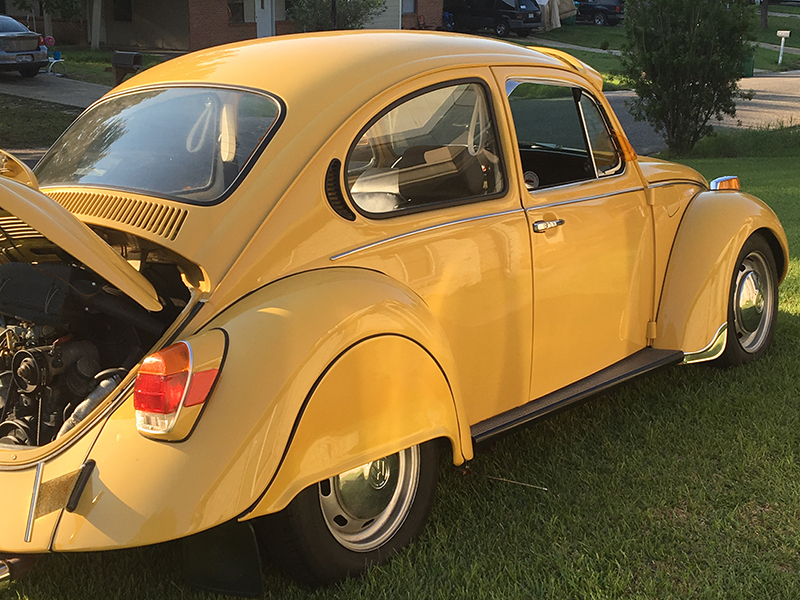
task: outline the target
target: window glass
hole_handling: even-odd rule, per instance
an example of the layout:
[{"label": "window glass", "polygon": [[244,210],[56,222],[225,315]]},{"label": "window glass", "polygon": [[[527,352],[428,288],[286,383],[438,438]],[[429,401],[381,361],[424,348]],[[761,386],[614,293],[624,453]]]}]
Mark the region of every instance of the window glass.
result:
[{"label": "window glass", "polygon": [[530,190],[560,185],[595,178],[595,170],[587,144],[580,112],[578,108],[580,89],[541,83],[510,81],[507,86],[508,97],[516,131],[526,184]]},{"label": "window glass", "polygon": [[584,117],[588,137],[594,158],[597,171],[600,176],[612,174],[618,172],[621,167],[622,163],[604,120],[596,104],[588,96],[582,95],[580,104]]},{"label": "window glass", "polygon": [[51,148],[35,169],[40,186],[83,185],[118,188],[165,196],[197,203],[209,203],[218,199],[231,187],[277,119],[281,107],[271,97],[242,91],[217,88],[161,88],[121,95],[100,103],[82,114]]},{"label": "window glass", "polygon": [[376,214],[389,213],[493,195],[502,191],[504,186],[495,131],[483,89],[478,83],[466,83],[432,90],[408,99],[385,114],[356,141],[349,154],[346,167],[347,186],[354,203],[365,212]]}]

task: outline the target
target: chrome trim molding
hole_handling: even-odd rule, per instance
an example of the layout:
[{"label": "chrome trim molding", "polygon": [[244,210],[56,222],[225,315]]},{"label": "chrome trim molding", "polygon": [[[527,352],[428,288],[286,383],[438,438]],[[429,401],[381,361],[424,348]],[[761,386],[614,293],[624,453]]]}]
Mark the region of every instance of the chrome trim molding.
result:
[{"label": "chrome trim molding", "polygon": [[704,183],[693,180],[683,179],[674,179],[676,180],[671,180],[652,184],[648,184],[648,188],[652,189],[653,188],[663,187],[675,185],[684,184],[696,185],[701,187],[705,187]]},{"label": "chrome trim molding", "polygon": [[6,581],[11,578],[11,573],[10,568],[4,560],[0,559],[0,582]]},{"label": "chrome trim molding", "polygon": [[720,326],[710,344],[702,350],[692,353],[687,353],[683,359],[682,364],[689,364],[710,361],[715,359],[722,355],[725,349],[727,341],[727,329],[728,325],[727,322]]},{"label": "chrome trim molding", "polygon": [[511,210],[452,221],[431,226],[405,233],[400,234],[359,247],[331,256],[329,260],[334,261],[374,247],[418,234],[468,222],[482,220],[490,218],[523,212],[522,208]]},{"label": "chrome trim molding", "polygon": [[24,542],[29,543],[32,541],[33,526],[35,518],[35,510],[39,495],[41,484],[42,474],[44,463],[45,462],[41,461],[37,464],[31,502],[27,524],[24,538]]},{"label": "chrome trim molding", "polygon": [[[631,188],[588,197],[584,197],[560,202],[556,202],[548,204],[539,205],[525,208],[526,212],[541,210],[553,207],[568,205],[596,200],[639,191],[644,191],[644,187],[634,187],[636,188]],[[555,188],[546,188],[550,190]]]}]

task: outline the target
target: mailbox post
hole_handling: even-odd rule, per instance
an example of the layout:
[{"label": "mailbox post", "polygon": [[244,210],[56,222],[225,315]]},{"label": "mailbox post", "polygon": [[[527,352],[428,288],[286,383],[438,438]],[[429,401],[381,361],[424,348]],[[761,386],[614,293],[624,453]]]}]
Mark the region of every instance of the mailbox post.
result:
[{"label": "mailbox post", "polygon": [[789,37],[791,32],[788,30],[777,30],[777,34],[781,39],[780,49],[778,63],[779,65],[782,64],[782,59],[784,51],[785,39]]}]

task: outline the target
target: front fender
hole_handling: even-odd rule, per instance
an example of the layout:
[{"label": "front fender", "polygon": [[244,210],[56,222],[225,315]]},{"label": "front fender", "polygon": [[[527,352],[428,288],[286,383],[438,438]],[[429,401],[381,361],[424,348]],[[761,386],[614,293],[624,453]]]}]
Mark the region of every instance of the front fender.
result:
[{"label": "front fender", "polygon": [[788,244],[783,228],[774,212],[762,201],[750,195],[737,191],[709,191],[700,193],[691,203],[684,214],[673,245],[668,264],[657,317],[657,334],[653,347],[680,350],[687,354],[701,351],[710,344],[721,325],[727,322],[728,301],[732,275],[739,252],[746,240],[757,231],[763,233],[774,252],[780,281],[784,278],[788,267]]},{"label": "front fender", "polygon": [[[258,502],[279,467],[302,407],[323,372],[347,350],[375,336],[399,336],[432,354],[451,385],[447,390],[452,419],[428,431],[433,438],[442,434],[454,440],[454,462],[471,458],[471,437],[460,406],[456,371],[446,338],[424,302],[404,286],[379,273],[357,268],[331,268],[298,274],[273,283],[249,295],[207,323],[198,333],[214,328],[225,329],[229,338],[228,354],[215,389],[193,433],[181,443],[150,440],[137,433],[131,397],[126,400],[108,420],[89,456],[98,464],[75,512],[63,513],[54,544],[55,551],[96,550],[145,545],[187,536],[240,516]],[[317,472],[328,473],[329,462],[317,468]]]}]

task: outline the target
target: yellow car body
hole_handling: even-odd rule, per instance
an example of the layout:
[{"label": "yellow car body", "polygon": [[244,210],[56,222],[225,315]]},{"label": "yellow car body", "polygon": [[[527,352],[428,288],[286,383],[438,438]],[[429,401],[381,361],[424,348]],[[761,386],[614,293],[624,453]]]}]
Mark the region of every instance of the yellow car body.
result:
[{"label": "yellow car body", "polygon": [[[0,552],[6,556],[126,548],[185,538],[227,523],[246,523],[285,510],[303,489],[431,440],[445,440],[454,465],[473,458],[473,443],[661,364],[716,359],[733,339],[728,330],[732,280],[742,248],[754,234],[765,241],[774,264],[773,294],[788,265],[787,241],[777,217],[763,202],[737,190],[710,190],[708,181],[688,167],[636,156],[602,92],[602,79],[589,67],[563,53],[471,37],[427,32],[337,32],[246,42],[201,51],[152,67],[114,89],[81,118],[112,100],[151,90],[197,88],[256,90],[275,98],[280,112],[223,200],[204,204],[118,186],[52,184],[43,161],[33,174],[9,156],[0,185],[0,205],[151,313],[160,310],[164,294],[138,272],[150,254],[120,256],[111,246],[174,258],[187,296],[183,306],[106,398],[68,432],[45,444],[0,444],[0,484],[5,496],[0,518]],[[353,166],[375,127],[385,127],[387,111],[421,94],[457,85],[477,95],[465,156],[484,155],[482,195],[378,214],[355,205],[357,182],[378,158]],[[509,83],[524,85],[534,99],[541,89],[571,90],[580,114],[594,106],[612,141],[592,158],[596,171],[581,181],[535,187],[540,176],[524,166]],[[212,384],[205,404],[182,408],[170,432],[139,431],[133,393],[142,357],[184,339]],[[599,164],[607,159],[617,165],[601,177]],[[564,152],[530,145],[529,154]],[[490,131],[494,146],[474,130]],[[227,136],[224,115],[217,140]]]}]

